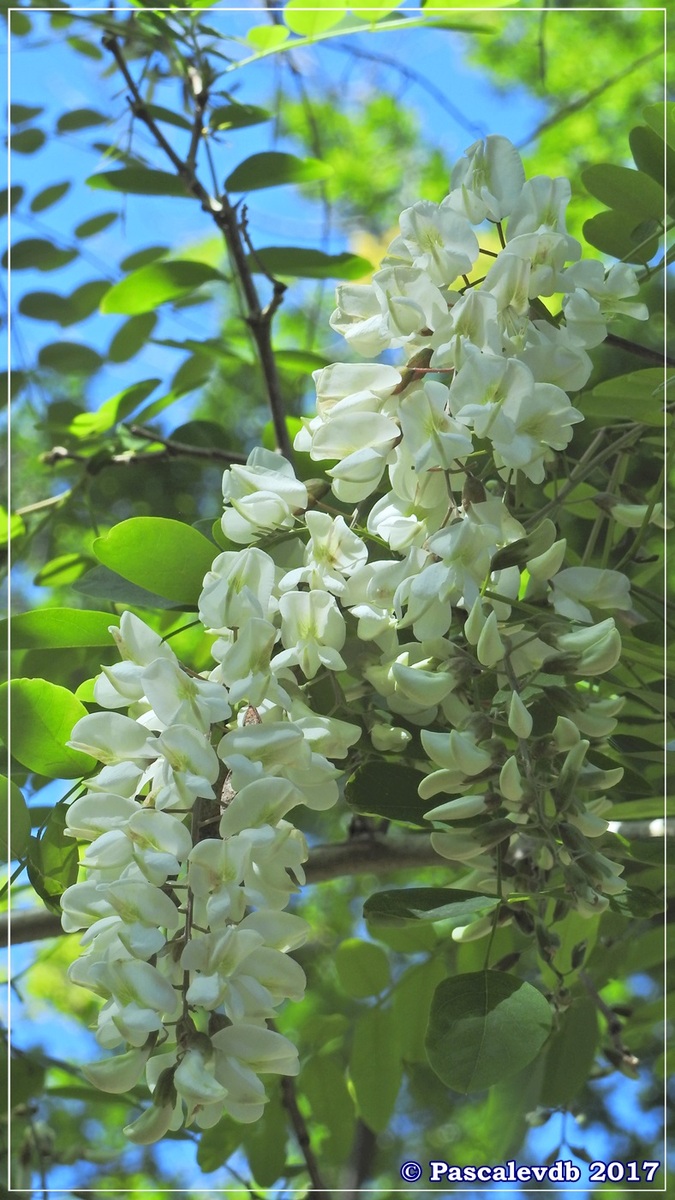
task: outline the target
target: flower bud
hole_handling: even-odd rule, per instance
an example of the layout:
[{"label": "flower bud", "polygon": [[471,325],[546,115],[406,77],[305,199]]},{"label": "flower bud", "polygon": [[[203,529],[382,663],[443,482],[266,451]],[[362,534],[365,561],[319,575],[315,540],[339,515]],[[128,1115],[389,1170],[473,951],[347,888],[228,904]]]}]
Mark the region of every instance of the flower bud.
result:
[{"label": "flower bud", "polygon": [[478,639],[476,650],[478,661],[484,666],[489,668],[494,666],[504,658],[504,646],[498,631],[498,626],[496,614],[493,610],[488,617]]},{"label": "flower bud", "polygon": [[533,719],[518,693],[514,691],[511,698],[508,717],[508,724],[510,729],[517,737],[527,739],[532,731]]}]

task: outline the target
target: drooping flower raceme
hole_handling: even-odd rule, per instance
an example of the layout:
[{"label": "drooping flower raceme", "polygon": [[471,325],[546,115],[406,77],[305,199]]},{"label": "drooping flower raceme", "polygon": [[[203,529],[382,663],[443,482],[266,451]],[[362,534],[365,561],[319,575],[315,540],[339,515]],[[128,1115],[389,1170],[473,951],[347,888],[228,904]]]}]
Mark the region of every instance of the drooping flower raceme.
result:
[{"label": "drooping flower raceme", "polygon": [[[298,1055],[286,1038],[266,1025],[285,1001],[302,998],[305,974],[291,954],[307,936],[305,921],[286,909],[305,880],[306,840],[289,818],[302,804],[320,813],[338,800],[340,777],[377,754],[418,768],[433,847],[464,875],[464,884],[489,896],[536,895],[544,885],[585,916],[599,913],[623,886],[620,868],[597,849],[609,804],[603,795],[621,776],[591,763],[592,744],[612,733],[622,701],[600,680],[618,661],[621,641],[611,612],[631,610],[628,580],[618,572],[570,562],[552,519],[510,511],[515,481],[539,485],[583,418],[567,394],[584,386],[592,366],[587,350],[601,343],[614,313],[646,317],[632,268],[587,261],[565,228],[568,181],[526,177],[517,152],[504,138],[491,137],[471,147],[453,171],[451,192],[441,204],[421,200],[402,213],[400,232],[370,284],[341,286],[331,324],[361,356],[395,351],[397,363],[337,363],[316,372],[317,412],[304,420],[294,448],[329,466],[319,487],[298,480],[291,463],[261,448],[225,473],[223,531],[229,547],[215,556],[199,600],[199,619],[213,640],[214,667],[205,678],[181,664],[166,641],[129,611],[112,631],[123,661],[102,671],[93,693],[100,709],[75,724],[70,744],[103,764],[68,810],[67,832],[84,842],[83,877],[63,895],[63,928],[82,931],[83,956],[71,967],[71,979],[102,997],[96,1037],[114,1056],[84,1068],[89,1080],[109,1092],[129,1090],[145,1072],[153,1103],[126,1131],[133,1140],[150,1143],[186,1123],[208,1129],[226,1112],[240,1122],[257,1120],[264,1108],[266,1075],[297,1073]],[[493,922],[484,917],[453,933],[459,939],[486,936]],[[486,221],[498,226],[501,252],[480,248]],[[562,293],[562,312],[554,317],[540,298]]]}]

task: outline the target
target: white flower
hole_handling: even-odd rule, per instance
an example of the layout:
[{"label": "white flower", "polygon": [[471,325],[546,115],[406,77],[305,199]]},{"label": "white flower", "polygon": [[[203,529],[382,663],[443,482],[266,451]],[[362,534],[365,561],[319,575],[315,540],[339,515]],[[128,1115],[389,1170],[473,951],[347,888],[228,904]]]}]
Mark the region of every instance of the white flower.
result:
[{"label": "white flower", "polygon": [[332,518],[329,514],[310,510],[306,515],[306,524],[311,536],[306,548],[304,558],[305,565],[289,572],[281,579],[279,586],[282,592],[294,589],[301,583],[307,583],[312,590],[323,589],[337,596],[343,595],[346,584],[346,579],[368,560],[368,551],[363,541],[350,530],[342,516]]},{"label": "white flower", "polygon": [[434,329],[447,312],[447,304],[439,290],[425,272],[414,267],[386,267],[374,274],[372,285],[382,310],[384,320],[397,344],[401,345],[426,327]]},{"label": "white flower", "polygon": [[592,623],[593,618],[586,604],[602,609],[612,609],[627,610],[631,608],[630,589],[630,582],[626,576],[617,571],[587,567],[575,567],[559,571],[551,581],[553,590],[552,601],[555,610],[558,614],[577,621]]},{"label": "white flower", "polygon": [[464,457],[472,452],[473,445],[465,427],[448,415],[447,408],[449,393],[445,384],[429,380],[420,387],[410,390],[400,405],[401,430],[408,449],[413,456],[415,471],[419,474],[429,470],[448,470],[457,459]]},{"label": "white flower", "polygon": [[175,724],[190,725],[204,733],[208,732],[212,723],[223,721],[232,713],[225,688],[220,684],[189,675],[178,664],[158,659],[142,671],[142,680],[146,697],[156,715],[165,726]]},{"label": "white flower", "polygon": [[391,338],[386,326],[378,299],[372,285],[357,285],[346,284],[337,286],[336,293],[337,306],[330,318],[330,325],[337,332],[342,334],[355,351],[365,357],[377,355],[391,344]]},{"label": "white flower", "polygon": [[234,542],[249,544],[265,534],[280,528],[289,529],[295,524],[296,514],[304,512],[308,502],[307,488],[296,477],[292,464],[282,457],[258,446],[250,454],[246,465],[235,464],[223,473],[223,494],[227,507],[222,519],[223,533]]},{"label": "white flower", "polygon": [[238,552],[226,552],[216,557],[204,580],[204,585],[199,602],[199,613],[201,621],[210,632],[225,632],[243,625],[252,617],[267,619],[274,583],[275,569],[273,559],[255,546]]},{"label": "white flower", "polygon": [[509,140],[499,135],[489,135],[485,140],[473,143],[453,168],[451,180],[453,206],[466,213],[467,217],[476,225],[486,217],[493,221],[499,221],[510,214],[515,206],[525,181],[524,169],[518,152]]},{"label": "white flower", "polygon": [[249,621],[240,628],[236,641],[225,650],[220,659],[219,676],[228,686],[230,701],[235,705],[245,699],[249,705],[257,706],[269,699],[285,707],[290,706],[290,698],[277,681],[271,669],[271,658],[274,645],[279,635],[278,629],[269,622],[253,616]]},{"label": "white flower", "polygon": [[402,212],[400,216],[401,238],[411,257],[413,266],[424,271],[434,284],[441,286],[451,283],[456,277],[469,272],[478,255],[478,242],[468,221],[445,205],[422,200]]},{"label": "white flower", "polygon": [[345,642],[346,630],[344,620],[333,597],[321,590],[283,594],[279,602],[281,617],[281,640],[286,649],[275,656],[272,664],[277,668],[297,664],[307,679],[313,678],[322,665],[333,671],[346,670],[346,665],[339,652]]},{"label": "white flower", "polygon": [[106,764],[113,764],[130,760],[146,760],[155,758],[158,752],[156,739],[148,737],[147,730],[130,718],[114,712],[102,712],[87,715],[76,722],[73,727],[68,745],[75,749],[84,751]]}]

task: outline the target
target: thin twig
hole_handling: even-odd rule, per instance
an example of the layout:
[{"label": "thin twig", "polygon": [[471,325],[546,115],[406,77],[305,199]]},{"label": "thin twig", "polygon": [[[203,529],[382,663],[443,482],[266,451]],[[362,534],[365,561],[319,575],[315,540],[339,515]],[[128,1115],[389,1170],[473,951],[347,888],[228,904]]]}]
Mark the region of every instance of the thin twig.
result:
[{"label": "thin twig", "polygon": [[200,447],[180,442],[170,438],[165,438],[142,426],[130,425],[129,430],[134,436],[163,445],[171,455],[186,455],[220,460],[225,462],[238,463],[244,463],[248,460],[244,454],[215,447]]},{"label": "thin twig", "polygon": [[326,1200],[331,1200],[330,1193],[326,1188],[322,1178],[317,1159],[312,1148],[307,1125],[297,1103],[294,1080],[287,1076],[281,1076],[281,1088],[282,1104],[289,1116],[294,1129],[299,1146],[302,1153],[313,1188],[322,1193]]},{"label": "thin twig", "polygon": [[344,45],[326,41],[326,47],[352,56],[389,67],[395,70],[404,78],[422,88],[460,127],[473,136],[484,137],[486,133],[485,127],[470,120],[448,99],[447,95],[422,73],[392,57],[382,54],[357,49],[353,44]]},{"label": "thin twig", "polygon": [[[289,460],[293,454],[284,415],[283,394],[271,340],[271,322],[282,296],[277,294],[266,308],[262,307],[248,262],[236,210],[225,192],[217,199],[211,196],[188,161],[183,161],[173,148],[149,113],[138,88],[130,72],[117,38],[109,33],[103,40],[103,45],[112,54],[129,90],[128,102],[135,116],[144,123],[158,146],[168,158],[189,192],[199,200],[203,209],[212,219],[223,235],[231,260],[239,278],[244,295],[248,315],[246,319],[256,346],[266,388],[278,449]],[[277,282],[275,292],[284,286]]]},{"label": "thin twig", "polygon": [[659,366],[668,366],[675,367],[675,358],[670,357],[662,350],[656,350],[611,333],[608,333],[605,339],[605,344],[612,345],[627,352],[652,362]]},{"label": "thin twig", "polygon": [[663,54],[662,48],[658,48],[647,53],[637,60],[629,67],[606,80],[577,99],[565,104],[550,116],[545,119],[516,147],[520,150],[527,146],[543,133],[563,120],[584,108],[617,83],[623,82],[626,77],[656,57]]}]

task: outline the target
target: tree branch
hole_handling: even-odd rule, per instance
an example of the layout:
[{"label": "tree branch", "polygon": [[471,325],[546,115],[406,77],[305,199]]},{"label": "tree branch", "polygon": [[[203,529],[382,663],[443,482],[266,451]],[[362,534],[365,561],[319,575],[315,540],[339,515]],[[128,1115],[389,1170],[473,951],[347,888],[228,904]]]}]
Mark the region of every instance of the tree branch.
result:
[{"label": "tree branch", "polygon": [[[84,464],[86,474],[95,475],[109,466],[134,466],[181,457],[199,458],[228,463],[246,463],[246,456],[240,453],[227,451],[216,447],[204,447],[194,446],[164,438],[160,435],[136,426],[131,426],[130,431],[133,435],[164,446],[162,451],[141,451],[127,450],[105,457],[98,453],[89,456],[70,451],[63,446],[56,446],[41,456],[41,461],[48,466],[53,466],[59,462],[72,461]],[[38,504],[42,507],[55,503],[57,498],[51,498]],[[31,510],[37,506],[30,506]]]},{"label": "tree branch", "polygon": [[[322,1178],[317,1159],[312,1148],[308,1130],[305,1120],[297,1105],[294,1081],[291,1077],[282,1076],[280,1082],[283,1106],[287,1111],[294,1129],[307,1169],[313,1188],[324,1196],[327,1200],[331,1200],[330,1193],[326,1188]],[[314,1200],[315,1191],[309,1193],[308,1200]]]},{"label": "tree branch", "polygon": [[666,354],[661,350],[656,350],[634,342],[611,333],[608,333],[605,340],[605,344],[612,345],[636,356],[641,357],[661,367],[664,365],[675,367],[675,359]]},{"label": "tree branch", "polygon": [[213,198],[197,177],[193,161],[196,156],[194,141],[196,118],[189,155],[186,161],[181,159],[147,110],[140,92],[130,72],[117,38],[110,33],[103,38],[103,46],[111,52],[129,90],[128,102],[134,115],[143,122],[159,147],[165,154],[188,189],[200,202],[203,209],[212,219],[223,235],[227,248],[241,284],[248,312],[246,320],[256,346],[264,380],[278,448],[283,455],[290,460],[292,454],[290,441],[285,421],[282,390],[271,340],[271,323],[286,286],[276,279],[273,283],[274,297],[266,308],[262,307],[248,262],[236,211],[225,191],[219,199]]},{"label": "tree branch", "polygon": [[[312,848],[305,869],[307,883],[311,885],[342,877],[371,873],[377,875],[406,870],[418,870],[425,867],[443,865],[444,860],[432,849],[428,836],[423,833],[391,837],[384,833],[370,833],[343,842],[324,844]],[[11,919],[11,940],[14,945],[62,935],[59,915],[43,909],[26,909],[0,915],[0,945],[7,945],[9,924]],[[612,822],[609,830],[633,840],[675,836],[675,819],[659,819]]]}]

